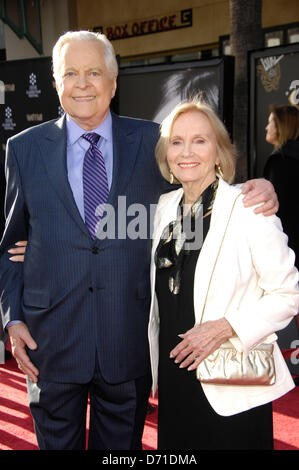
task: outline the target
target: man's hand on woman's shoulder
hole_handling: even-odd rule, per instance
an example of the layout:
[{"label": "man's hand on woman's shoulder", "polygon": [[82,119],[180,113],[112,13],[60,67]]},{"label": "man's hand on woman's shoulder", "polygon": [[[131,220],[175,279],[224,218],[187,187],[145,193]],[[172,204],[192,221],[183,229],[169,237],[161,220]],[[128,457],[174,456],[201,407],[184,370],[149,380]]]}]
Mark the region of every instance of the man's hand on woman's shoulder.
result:
[{"label": "man's hand on woman's shoulder", "polygon": [[277,195],[271,182],[267,180],[262,178],[248,180],[242,186],[242,192],[245,196],[243,202],[245,207],[250,207],[259,204],[261,204],[253,210],[257,214],[261,213],[265,216],[273,215],[277,213],[279,206]]}]

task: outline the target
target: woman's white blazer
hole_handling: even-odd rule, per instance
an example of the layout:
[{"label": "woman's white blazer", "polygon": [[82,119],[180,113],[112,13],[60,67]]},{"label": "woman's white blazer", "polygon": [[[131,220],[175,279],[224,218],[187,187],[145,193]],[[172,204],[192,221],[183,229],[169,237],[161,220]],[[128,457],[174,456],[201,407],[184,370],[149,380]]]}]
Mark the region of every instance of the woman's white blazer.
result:
[{"label": "woman's white blazer", "polygon": [[[247,353],[261,342],[273,342],[276,373],[276,383],[270,386],[241,386],[201,384],[208,401],[217,413],[224,416],[232,415],[274,400],[286,393],[294,387],[294,383],[276,341],[277,337],[275,332],[286,327],[299,310],[298,272],[294,265],[295,254],[289,247],[278,216],[255,215],[252,208],[244,208],[242,200],[243,196],[239,187],[229,185],[220,179],[212,213],[209,231],[203,245],[196,265],[194,283],[194,301],[195,323],[199,323],[204,310],[203,321],[214,320],[224,317],[229,321],[237,336],[231,339],[236,348]],[[183,193],[182,188],[160,196],[154,222],[151,273],[152,294],[149,325],[149,338],[153,384],[153,394],[156,393],[159,356],[158,342],[159,336],[159,312],[155,289],[156,268],[154,262],[154,254],[164,228],[176,218],[178,205]]]}]

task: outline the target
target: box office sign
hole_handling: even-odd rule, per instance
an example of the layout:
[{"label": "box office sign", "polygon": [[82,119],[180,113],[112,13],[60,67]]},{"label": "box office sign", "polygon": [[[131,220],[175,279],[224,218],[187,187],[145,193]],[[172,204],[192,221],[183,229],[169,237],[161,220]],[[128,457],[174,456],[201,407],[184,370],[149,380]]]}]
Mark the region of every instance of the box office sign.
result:
[{"label": "box office sign", "polygon": [[140,36],[184,28],[192,26],[192,9],[187,9],[157,17],[153,17],[141,20],[116,25],[104,26],[98,26],[93,28],[93,31],[104,33],[110,41]]}]

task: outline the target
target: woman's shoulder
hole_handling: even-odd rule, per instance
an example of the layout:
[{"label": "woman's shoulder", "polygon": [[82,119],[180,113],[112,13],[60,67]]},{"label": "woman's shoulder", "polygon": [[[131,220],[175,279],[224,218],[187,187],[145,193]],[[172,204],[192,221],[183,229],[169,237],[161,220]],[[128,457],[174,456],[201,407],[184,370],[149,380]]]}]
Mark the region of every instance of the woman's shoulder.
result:
[{"label": "woman's shoulder", "polygon": [[222,179],[220,177],[219,182],[219,186],[217,192],[217,194],[218,198],[223,200],[223,198],[226,200],[233,200],[235,199],[242,194],[242,184],[230,184]]},{"label": "woman's shoulder", "polygon": [[179,201],[181,198],[183,193],[183,189],[181,188],[162,194],[160,197],[158,203],[159,206],[174,202],[178,199]]},{"label": "woman's shoulder", "polygon": [[238,223],[247,225],[253,222],[258,219],[266,219],[272,222],[273,216],[266,217],[262,214],[257,214],[253,211],[261,204],[257,204],[253,206],[245,207],[243,201],[245,196],[242,192],[242,184],[229,184],[222,180],[220,180],[219,189],[218,193],[219,209],[223,210],[225,207],[227,211],[233,211],[234,215],[235,215],[234,219],[238,221]]}]

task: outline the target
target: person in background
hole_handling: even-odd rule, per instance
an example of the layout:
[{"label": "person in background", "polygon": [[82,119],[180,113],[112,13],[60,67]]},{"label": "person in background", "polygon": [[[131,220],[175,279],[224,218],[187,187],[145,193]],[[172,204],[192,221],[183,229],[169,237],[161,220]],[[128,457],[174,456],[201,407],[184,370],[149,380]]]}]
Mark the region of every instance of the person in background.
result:
[{"label": "person in background", "polygon": [[[263,176],[273,184],[279,199],[279,210],[277,214],[280,218],[285,232],[289,238],[289,245],[294,251],[296,256],[295,265],[299,270],[299,228],[297,215],[299,204],[298,179],[299,175],[299,111],[297,107],[290,105],[271,105],[270,112],[266,129],[266,141],[274,146],[274,150],[266,162],[264,169]],[[295,318],[299,339],[299,313]],[[295,385],[299,385],[299,377],[295,377]]]},{"label": "person in background", "polygon": [[[288,246],[279,218],[257,215],[252,208],[243,208],[241,189],[229,184],[234,180],[235,164],[235,153],[224,125],[210,107],[195,100],[178,105],[162,123],[160,137],[156,150],[156,157],[162,176],[171,182],[180,183],[182,187],[160,197],[155,216],[151,268],[152,299],[149,323],[149,335],[154,393],[158,384],[159,411],[158,416],[158,449],[163,450],[264,450],[273,448],[272,401],[286,393],[295,386],[277,343],[275,331],[285,328],[299,309],[298,271],[294,265],[294,253]],[[227,340],[246,355],[260,343],[273,343],[276,381],[274,385],[223,385],[212,383],[200,383],[195,374],[197,366]]]},{"label": "person in background", "polygon": [[[92,450],[120,450],[141,449],[141,441],[151,384],[150,362],[147,330],[150,302],[150,264],[151,236],[134,239],[122,234],[127,227],[116,225],[115,237],[102,237],[105,227],[101,226],[101,213],[98,209],[106,202],[116,215],[124,197],[127,208],[136,203],[146,208],[149,221],[151,204],[156,204],[160,195],[172,188],[161,176],[154,158],[154,150],[159,134],[159,126],[152,122],[122,117],[110,112],[110,103],[117,86],[117,62],[112,45],[103,34],[80,31],[67,33],[59,38],[53,50],[53,67],[58,95],[65,114],[61,118],[28,129],[8,140],[6,158],[7,180],[6,203],[6,226],[0,248],[0,294],[3,325],[9,332],[13,354],[20,368],[27,376],[30,409],[33,416],[39,448],[45,450],[85,450],[86,415],[88,399],[90,395],[90,423],[88,448]],[[246,204],[262,203],[257,210],[267,215],[277,212],[277,199],[271,183],[261,179],[246,182],[242,189],[246,195]],[[24,252],[25,246],[14,247],[17,241],[28,240],[24,264],[10,262],[11,254]]]}]

